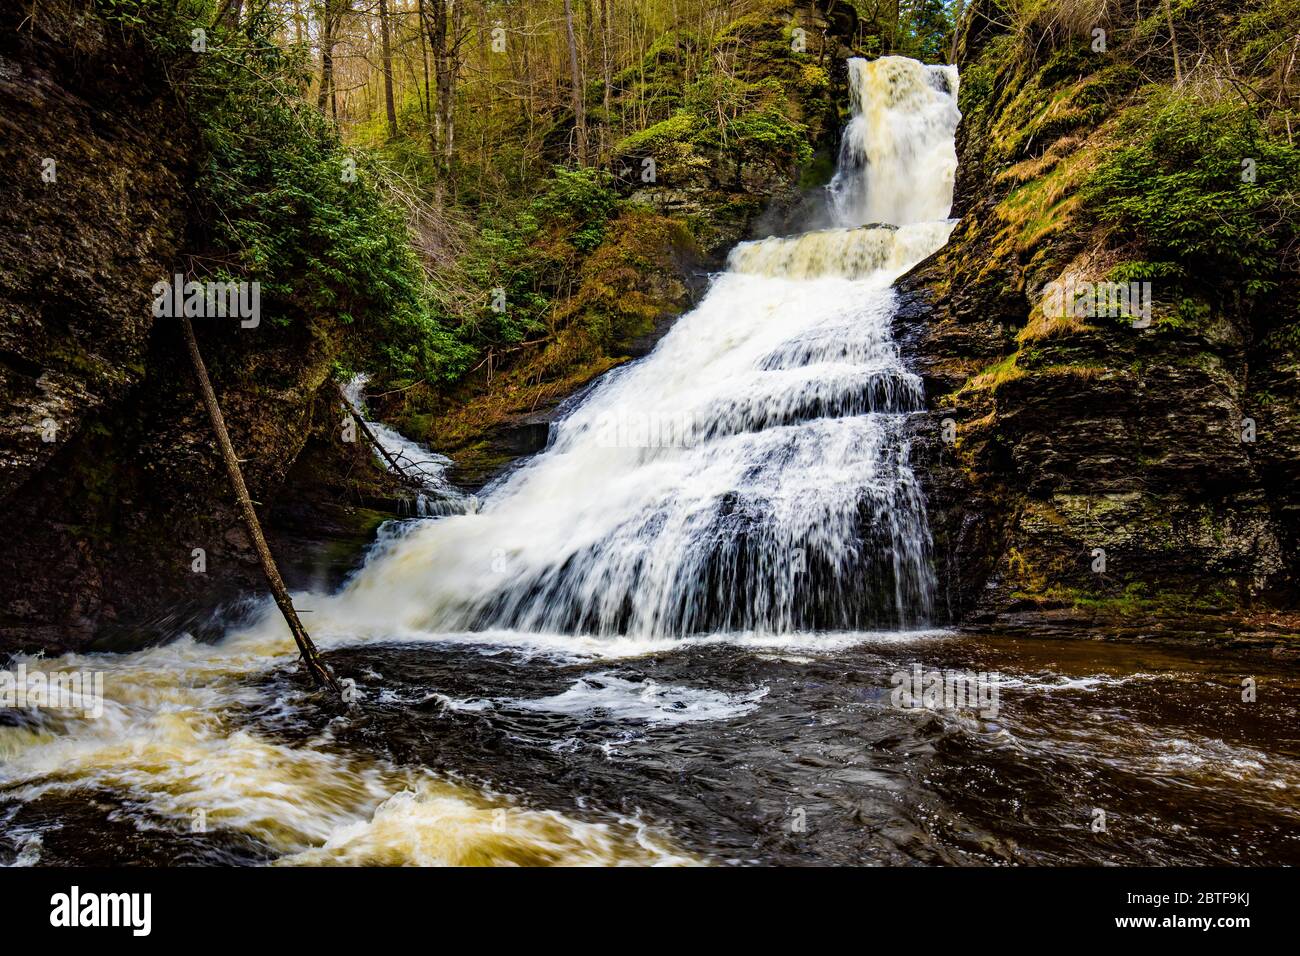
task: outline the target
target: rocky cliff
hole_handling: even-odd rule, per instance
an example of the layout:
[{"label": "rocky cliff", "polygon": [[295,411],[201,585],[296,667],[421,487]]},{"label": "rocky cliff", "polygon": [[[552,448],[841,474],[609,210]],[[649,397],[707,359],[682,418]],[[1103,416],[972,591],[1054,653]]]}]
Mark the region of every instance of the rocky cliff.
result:
[{"label": "rocky cliff", "polygon": [[[992,624],[1210,628],[1295,627],[1278,609],[1294,606],[1297,567],[1300,367],[1295,346],[1294,214],[1297,168],[1285,123],[1293,82],[1270,57],[1252,61],[1244,51],[1286,47],[1286,21],[1273,4],[1181,4],[1170,21],[1156,4],[1051,5],[993,0],[975,4],[958,47],[962,75],[955,233],[946,248],[903,280],[898,332],[910,359],[924,377],[931,411],[918,430],[915,452],[924,467],[940,571],[951,619]],[[1150,291],[1152,308],[1103,309],[1088,301],[1094,282]],[[1245,82],[1285,109],[1246,108],[1213,62],[1237,63]],[[1208,237],[1232,225],[1243,237],[1213,248]],[[1256,258],[1247,257],[1256,235],[1271,240]],[[1066,308],[1044,291],[1069,289]],[[1250,129],[1240,144],[1223,131]],[[1184,75],[1197,56],[1201,73]]]},{"label": "rocky cliff", "polygon": [[[175,272],[192,270],[192,257],[210,248],[195,225],[196,131],[155,51],[140,33],[76,3],[28,17],[18,7],[0,10],[0,159],[8,172],[0,212],[0,496],[7,528],[0,542],[0,651],[136,645],[188,627],[200,632],[209,612],[227,600],[264,590],[255,554],[240,522],[175,320],[152,318],[153,284]],[[396,493],[362,447],[338,440],[342,413],[328,386],[338,345],[325,324],[272,324],[244,330],[236,320],[196,320],[197,330],[254,498],[262,502],[272,542],[294,584],[326,571],[330,557],[318,548],[306,553],[296,535],[303,524],[352,541],[377,519],[367,504],[382,504]]]}]

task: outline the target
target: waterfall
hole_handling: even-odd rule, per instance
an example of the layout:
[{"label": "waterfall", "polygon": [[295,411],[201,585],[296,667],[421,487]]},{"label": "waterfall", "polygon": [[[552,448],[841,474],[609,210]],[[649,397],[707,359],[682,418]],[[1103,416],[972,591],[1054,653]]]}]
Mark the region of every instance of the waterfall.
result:
[{"label": "waterfall", "polygon": [[[376,439],[455,514],[387,524],[365,566],[337,593],[298,596],[313,636],[324,650],[367,641],[430,639],[493,648],[523,644],[605,655],[642,654],[698,632],[756,631],[742,641],[812,641],[823,650],[847,635],[791,633],[804,629],[905,628],[927,621],[933,588],[924,500],[909,462],[906,419],[923,408],[921,382],[902,365],[891,332],[893,278],[947,240],[956,80],[952,70],[890,59],[851,63],[855,109],[838,174],[827,196],[839,228],[739,245],[697,309],[681,318],[648,357],[610,373],[556,426],[548,449],[496,484],[477,511],[468,500],[453,509],[442,458],[373,422]],[[129,654],[23,658],[23,666],[39,672],[104,671],[103,715],[34,709],[0,725],[0,793],[9,801],[81,805],[88,794],[121,794],[127,820],[139,811],[150,833],[166,820],[189,840],[195,815],[289,862],[685,862],[632,819],[610,825],[539,811],[332,740],[342,716],[304,744],[258,730],[252,714],[278,721],[294,709],[281,698],[269,702],[258,683],[297,658],[279,615],[267,601],[266,611],[211,645],[187,637]],[[596,672],[556,695],[514,703],[529,712],[612,713],[663,724],[750,714],[767,688],[737,694],[632,681],[623,673]],[[376,669],[363,674],[381,706],[391,692]],[[346,396],[360,415],[363,379]]]},{"label": "waterfall", "polygon": [[375,456],[387,470],[398,472],[405,478],[419,484],[412,507],[418,517],[432,517],[473,511],[477,506],[477,499],[464,494],[450,482],[446,474],[452,460],[428,449],[380,422],[365,417],[365,390],[369,377],[364,374],[356,374],[343,389],[343,396],[354,414],[363,421],[385,454]]},{"label": "waterfall", "polygon": [[604,635],[679,636],[712,631],[911,627],[929,620],[934,585],[924,499],[909,461],[906,419],[923,408],[921,382],[902,365],[891,335],[894,278],[947,241],[954,167],[957,71],[890,57],[849,63],[853,110],[828,198],[837,228],[740,244],[698,308],[681,318],[647,358],[611,373],[554,428],[549,448],[496,487],[476,514],[452,516],[422,525],[382,548],[337,600],[345,617],[427,630],[507,629]]},{"label": "waterfall", "polygon": [[926,66],[904,57],[887,57],[871,62],[856,58],[848,60],[852,115],[842,140],[838,168],[831,184],[833,214],[838,226],[855,226],[865,223],[904,224],[945,219],[949,213],[957,161],[953,139],[960,116],[957,107],[958,74],[956,66]]}]

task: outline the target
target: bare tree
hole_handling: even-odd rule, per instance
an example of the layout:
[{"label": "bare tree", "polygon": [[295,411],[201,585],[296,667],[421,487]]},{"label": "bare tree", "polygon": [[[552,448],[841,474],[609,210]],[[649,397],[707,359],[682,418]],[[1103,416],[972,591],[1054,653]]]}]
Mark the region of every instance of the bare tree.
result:
[{"label": "bare tree", "polygon": [[454,146],[454,95],[460,43],[460,11],[459,0],[431,0],[432,13],[427,22],[427,33],[433,54],[436,91],[435,126],[436,136],[444,161],[450,164]]},{"label": "bare tree", "polygon": [[339,0],[323,0],[322,7],[320,46],[321,69],[317,101],[317,108],[324,114],[327,102],[334,106],[334,114],[337,119],[337,103],[334,92],[334,50],[337,21],[334,11],[334,6]]},{"label": "bare tree", "polygon": [[1182,72],[1179,49],[1175,31],[1170,0],[1163,0],[1164,11],[1170,35],[1175,72],[1175,80],[1178,85],[1182,85]]},{"label": "bare tree", "polygon": [[437,141],[434,118],[432,109],[428,50],[429,22],[424,0],[418,0],[417,10],[424,84],[424,111],[431,153],[437,154]]},{"label": "bare tree", "polygon": [[585,100],[579,56],[574,26],[572,0],[564,0],[564,13],[566,37],[568,47],[571,73],[571,92],[576,138],[576,155],[578,166],[587,165],[587,136],[585,110]]},{"label": "bare tree", "polygon": [[600,0],[600,26],[602,57],[603,95],[603,118],[600,147],[603,154],[607,151],[610,143],[610,131],[612,88],[610,36],[609,0]]},{"label": "bare tree", "polygon": [[379,0],[378,6],[380,23],[382,51],[384,92],[389,138],[396,138],[398,134],[393,85],[390,29],[387,0]]},{"label": "bare tree", "polygon": [[289,628],[302,657],[304,667],[318,685],[329,689],[338,696],[343,696],[340,686],[323,661],[301,622],[266,542],[250,497],[214,391],[199,349],[190,319],[183,317],[182,322],[191,361],[205,406],[245,525],[251,537],[264,574],[276,603]]}]

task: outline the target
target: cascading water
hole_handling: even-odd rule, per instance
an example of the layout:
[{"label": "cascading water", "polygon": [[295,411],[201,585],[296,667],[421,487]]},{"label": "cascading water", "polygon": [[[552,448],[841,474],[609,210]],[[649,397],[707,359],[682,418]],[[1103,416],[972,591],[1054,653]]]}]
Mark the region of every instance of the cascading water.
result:
[{"label": "cascading water", "polygon": [[[947,241],[956,113],[956,71],[888,58],[849,64],[856,108],[830,198],[839,228],[742,244],[697,310],[682,318],[647,359],[612,373],[557,427],[549,449],[496,486],[479,512],[390,525],[364,568],[337,594],[298,597],[323,650],[370,641],[423,640],[497,648],[530,642],[589,656],[640,654],[704,631],[758,631],[724,638],[741,642],[797,641],[796,630],[921,624],[930,613],[932,581],[924,503],[908,461],[904,418],[921,407],[921,383],[902,366],[890,333],[893,278]],[[299,747],[249,721],[294,712],[284,698],[269,706],[257,684],[296,659],[274,608],[213,646],[186,638],[131,654],[26,658],[32,672],[87,669],[105,673],[102,718],[36,710],[0,725],[0,814],[41,803],[20,857],[38,860],[49,807],[81,807],[85,793],[110,795],[153,832],[161,819],[184,835],[198,812],[216,832],[242,832],[269,856],[286,862],[686,862],[635,817],[594,824],[471,790],[426,769],[336,748],[334,722]],[[569,690],[522,701],[497,700],[465,705],[581,713],[590,706],[675,722],[750,714],[765,697],[761,687],[740,694],[637,682],[603,672],[586,676]],[[379,441],[424,465],[440,491],[444,461],[377,426]],[[821,633],[808,638],[824,648],[838,644]]]},{"label": "cascading water", "polygon": [[950,209],[957,162],[953,138],[960,115],[957,109],[958,74],[955,66],[927,66],[903,57],[887,57],[871,62],[856,58],[848,60],[851,117],[842,141],[837,171],[830,186],[836,225],[850,227],[868,223],[904,224],[946,219]]},{"label": "cascading water", "polygon": [[350,617],[382,613],[385,621],[419,629],[456,630],[493,627],[546,632],[680,636],[712,631],[903,627],[924,623],[931,613],[933,584],[924,501],[909,463],[904,419],[923,407],[920,380],[902,366],[892,337],[893,279],[947,241],[954,166],[957,71],[894,57],[849,63],[854,109],[829,197],[839,228],[739,245],[699,308],[681,319],[648,358],[607,377],[578,408],[557,424],[549,449],[494,490],[480,514],[449,518],[414,531],[375,558],[339,599]]},{"label": "cascading water", "polygon": [[418,484],[414,505],[415,514],[420,517],[430,517],[471,512],[477,507],[477,499],[465,495],[448,480],[447,472],[452,460],[428,449],[382,423],[365,418],[364,389],[369,380],[366,374],[357,374],[343,389],[344,398],[356,416],[361,417],[384,453],[376,456],[384,467]]},{"label": "cascading water", "polygon": [[[889,57],[850,65],[855,107],[826,207],[836,228],[740,245],[707,297],[645,360],[611,374],[557,426],[551,448],[489,491],[481,513],[390,523],[366,565],[339,594],[296,594],[310,631],[341,678],[355,680],[362,708],[344,714],[304,693],[292,642],[274,606],[212,645],[185,637],[137,652],[10,660],[48,683],[82,669],[103,675],[102,711],[0,708],[0,863],[112,862],[421,864],[820,863],[1276,864],[1297,861],[1300,761],[1284,744],[1300,716],[1300,682],[1283,661],[1239,660],[1270,687],[1268,707],[1243,709],[1221,693],[1226,652],[1073,641],[1014,641],[895,628],[925,621],[932,586],[924,505],[908,461],[906,417],[921,407],[920,382],[903,368],[891,337],[892,279],[947,240],[957,73]],[[921,664],[950,675],[977,669],[1005,695],[995,722],[968,708],[898,708],[888,688]],[[447,496],[440,458],[376,424],[378,443],[424,470],[431,495]],[[1125,839],[1098,842],[1079,814],[1095,805],[1149,809],[1122,815]],[[787,822],[806,807],[810,824],[792,840]],[[1008,793],[1031,812],[1008,813]],[[828,632],[873,623],[888,630]]]}]

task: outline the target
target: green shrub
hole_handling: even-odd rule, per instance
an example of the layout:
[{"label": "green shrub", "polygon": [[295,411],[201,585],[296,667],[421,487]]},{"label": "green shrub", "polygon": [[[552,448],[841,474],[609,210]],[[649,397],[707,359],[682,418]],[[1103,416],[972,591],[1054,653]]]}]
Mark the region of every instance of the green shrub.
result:
[{"label": "green shrub", "polygon": [[[543,330],[554,299],[574,280],[581,259],[601,244],[617,204],[608,174],[594,169],[570,170],[557,166],[538,194],[518,214],[494,219],[484,225],[465,256],[464,269],[470,287],[481,293],[464,307],[461,329],[462,338],[480,349],[497,345],[518,343]],[[495,289],[504,292],[504,309],[494,308]]]},{"label": "green shrub", "polygon": [[1283,139],[1267,134],[1244,106],[1232,101],[1209,102],[1167,91],[1154,91],[1140,105],[1127,111],[1121,124],[1121,145],[1097,168],[1084,188],[1085,201],[1102,221],[1125,232],[1147,249],[1152,260],[1175,260],[1204,281],[1240,283],[1249,296],[1273,290],[1279,277],[1279,252],[1294,239],[1300,164],[1300,150]]},{"label": "green shrub", "polygon": [[[262,317],[270,329],[331,341],[343,365],[381,367],[390,375],[445,380],[460,376],[475,354],[437,314],[403,214],[387,202],[368,177],[369,153],[347,151],[326,119],[301,97],[311,67],[305,51],[282,49],[268,38],[269,26],[259,14],[237,32],[212,26],[212,4],[195,0],[97,0],[102,14],[127,28],[140,30],[165,62],[197,138],[192,248],[194,268],[214,280],[260,282]],[[207,30],[207,52],[194,52],[192,29]]]}]

